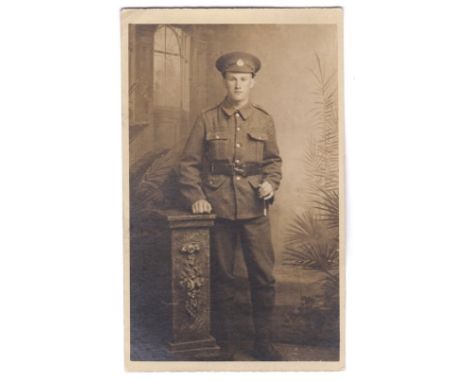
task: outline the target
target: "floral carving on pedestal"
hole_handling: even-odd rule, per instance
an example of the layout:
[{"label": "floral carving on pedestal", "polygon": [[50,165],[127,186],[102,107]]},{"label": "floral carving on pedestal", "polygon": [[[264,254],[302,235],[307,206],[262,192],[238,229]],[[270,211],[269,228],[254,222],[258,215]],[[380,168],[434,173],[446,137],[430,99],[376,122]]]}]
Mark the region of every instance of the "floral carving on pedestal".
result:
[{"label": "floral carving on pedestal", "polygon": [[196,320],[200,310],[200,291],[205,282],[202,272],[200,264],[198,263],[197,256],[200,250],[200,245],[197,243],[189,243],[182,245],[180,251],[185,257],[183,264],[183,268],[180,274],[179,283],[185,291],[186,295],[185,302],[185,310],[191,319]]}]

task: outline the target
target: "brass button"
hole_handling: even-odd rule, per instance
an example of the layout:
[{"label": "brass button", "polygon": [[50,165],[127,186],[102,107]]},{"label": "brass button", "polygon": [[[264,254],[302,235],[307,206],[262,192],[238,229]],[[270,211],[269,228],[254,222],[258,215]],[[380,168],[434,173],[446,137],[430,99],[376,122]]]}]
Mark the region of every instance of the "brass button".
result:
[{"label": "brass button", "polygon": [[240,163],[240,160],[236,159],[235,162],[236,163]]},{"label": "brass button", "polygon": [[240,180],[240,176],[238,176],[237,175],[236,180]]},{"label": "brass button", "polygon": [[241,128],[237,127],[237,131],[240,131],[240,129]]},{"label": "brass button", "polygon": [[238,144],[237,142],[236,147],[239,148],[240,146],[239,142]]}]

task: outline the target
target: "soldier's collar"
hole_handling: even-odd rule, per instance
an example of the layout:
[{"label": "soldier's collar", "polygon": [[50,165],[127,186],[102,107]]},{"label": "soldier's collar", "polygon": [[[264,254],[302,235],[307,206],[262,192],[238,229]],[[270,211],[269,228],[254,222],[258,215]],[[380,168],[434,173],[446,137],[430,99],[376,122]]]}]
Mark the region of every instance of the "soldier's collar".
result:
[{"label": "soldier's collar", "polygon": [[236,109],[228,99],[229,98],[225,98],[221,105],[222,110],[224,111],[226,115],[231,116],[237,111],[238,111],[244,120],[248,118],[252,112],[253,107],[251,103],[250,102],[245,105],[241,108],[240,109]]}]

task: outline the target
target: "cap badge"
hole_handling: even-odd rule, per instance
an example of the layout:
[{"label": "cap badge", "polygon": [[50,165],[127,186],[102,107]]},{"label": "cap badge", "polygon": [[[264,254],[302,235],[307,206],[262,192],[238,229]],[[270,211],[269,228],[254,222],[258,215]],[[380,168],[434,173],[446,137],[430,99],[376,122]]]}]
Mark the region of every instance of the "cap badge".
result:
[{"label": "cap badge", "polygon": [[240,67],[244,66],[244,61],[242,59],[238,59],[236,63],[237,65],[238,66],[242,66]]}]

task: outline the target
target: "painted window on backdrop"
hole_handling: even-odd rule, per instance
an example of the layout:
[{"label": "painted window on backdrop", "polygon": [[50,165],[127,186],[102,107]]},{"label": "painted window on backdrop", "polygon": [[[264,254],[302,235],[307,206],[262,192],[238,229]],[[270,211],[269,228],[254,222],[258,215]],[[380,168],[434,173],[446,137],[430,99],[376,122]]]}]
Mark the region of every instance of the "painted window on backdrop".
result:
[{"label": "painted window on backdrop", "polygon": [[178,109],[182,111],[188,112],[189,108],[189,67],[190,45],[190,36],[179,28],[172,26],[163,25],[156,28],[154,39],[154,58],[153,93],[154,107],[159,108]]}]

